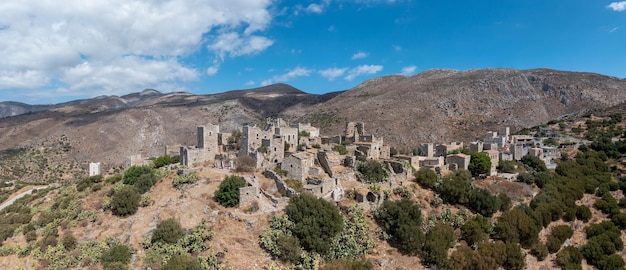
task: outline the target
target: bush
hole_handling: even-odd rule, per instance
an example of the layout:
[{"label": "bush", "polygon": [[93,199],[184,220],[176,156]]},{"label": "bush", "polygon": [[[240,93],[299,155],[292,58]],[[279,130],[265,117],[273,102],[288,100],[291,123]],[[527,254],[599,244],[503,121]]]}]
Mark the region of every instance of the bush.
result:
[{"label": "bush", "polygon": [[151,168],[147,166],[132,166],[124,172],[123,179],[123,183],[129,185],[134,185],[142,174],[153,174],[152,168]]},{"label": "bush", "polygon": [[535,244],[531,250],[531,254],[535,257],[536,257],[538,261],[542,261],[546,258],[549,253],[548,249],[545,244],[538,242],[540,243]]},{"label": "bush", "polygon": [[195,174],[191,173],[186,173],[188,174],[184,174],[176,176],[173,180],[173,186],[177,188],[181,188],[183,185],[187,184],[191,184],[195,183],[199,181],[199,177]]},{"label": "bush", "polygon": [[349,153],[348,152],[345,146],[343,145],[337,145],[333,146],[332,150],[337,152],[341,155],[345,155]]},{"label": "bush", "polygon": [[62,239],[61,242],[66,250],[73,250],[76,246],[76,238],[71,234],[67,233]]},{"label": "bush", "polygon": [[134,185],[137,189],[137,191],[141,194],[143,194],[150,190],[153,185],[157,183],[157,176],[151,173],[147,173],[139,176],[134,184]]},{"label": "bush", "polygon": [[239,193],[239,188],[246,186],[246,182],[244,178],[236,175],[232,175],[226,177],[220,184],[218,188],[214,194],[216,202],[226,207],[238,206],[240,198]]},{"label": "bush", "polygon": [[291,198],[285,212],[288,216],[289,220],[293,222],[293,227],[292,232],[299,240],[302,246],[305,250],[312,251],[322,254],[326,254],[334,237],[343,229],[343,219],[339,211],[334,205],[327,201],[308,194],[304,193]]},{"label": "bush", "polygon": [[388,175],[381,162],[371,159],[364,162],[357,162],[356,168],[363,178],[367,183],[376,183],[383,182],[387,180]]},{"label": "bush", "polygon": [[455,241],[454,228],[448,225],[442,223],[438,223],[426,234],[424,244],[421,252],[422,262],[425,265],[436,265],[442,267],[444,267],[447,260],[447,253],[449,248],[452,247]]},{"label": "bush", "polygon": [[422,186],[422,187],[431,189],[435,188],[438,178],[438,177],[437,173],[432,170],[428,168],[424,167],[425,168],[420,168],[414,175],[416,179],[416,182]]},{"label": "bush", "polygon": [[477,221],[473,220],[468,220],[470,221],[465,222],[461,228],[462,238],[466,241],[468,246],[473,246],[483,241],[488,239],[488,235],[483,231],[480,225]]},{"label": "bush", "polygon": [[285,262],[289,262],[295,264],[300,258],[302,252],[300,244],[299,239],[291,235],[285,234],[281,234],[283,235],[278,236],[276,244],[280,251],[280,255],[278,257],[281,261]]},{"label": "bush", "polygon": [[138,208],[141,197],[136,188],[132,186],[123,186],[117,191],[116,191],[111,200],[111,209],[114,215],[121,216],[126,216],[135,214]]},{"label": "bush", "polygon": [[303,190],[303,185],[301,181],[293,179],[285,179],[284,181],[286,185],[290,188],[294,189],[297,192],[302,192]]},{"label": "bush", "polygon": [[563,267],[570,264],[579,265],[581,264],[583,256],[581,252],[578,248],[571,246],[567,246],[557,253],[556,259],[557,265]]},{"label": "bush", "polygon": [[159,242],[170,244],[174,244],[180,239],[184,236],[184,232],[180,224],[176,219],[172,218],[168,218],[158,223],[152,235],[151,240],[152,244]]},{"label": "bush", "polygon": [[592,216],[592,214],[590,210],[587,206],[583,205],[581,205],[577,207],[576,214],[576,218],[585,222],[587,222]]},{"label": "bush", "polygon": [[180,157],[178,156],[174,156],[164,155],[158,157],[153,160],[153,164],[155,168],[160,168],[168,165],[173,164],[180,162]]},{"label": "bush", "polygon": [[407,199],[403,199],[399,201],[384,201],[381,207],[374,213],[376,220],[386,233],[391,236],[390,240],[394,243],[398,245],[399,249],[403,252],[411,254],[416,254],[421,250],[424,240],[424,236],[421,228],[422,224],[422,215],[418,205]]},{"label": "bush", "polygon": [[110,266],[114,264],[121,264],[125,266],[130,263],[131,255],[131,251],[129,247],[125,245],[121,244],[116,244],[112,246],[106,251],[102,254],[101,259],[102,264],[104,267],[104,269],[109,269]]},{"label": "bush", "polygon": [[471,156],[470,162],[468,168],[469,171],[471,172],[472,176],[478,176],[482,174],[489,174],[489,173],[491,169],[491,160],[487,154],[483,152],[474,152],[470,154]]}]

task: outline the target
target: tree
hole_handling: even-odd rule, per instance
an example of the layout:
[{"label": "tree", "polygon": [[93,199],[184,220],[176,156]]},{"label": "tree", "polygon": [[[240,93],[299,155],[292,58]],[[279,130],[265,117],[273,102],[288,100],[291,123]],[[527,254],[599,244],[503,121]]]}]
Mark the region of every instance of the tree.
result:
[{"label": "tree", "polygon": [[481,174],[489,174],[489,173],[491,169],[491,160],[487,154],[483,152],[474,152],[470,154],[471,157],[468,169],[474,177],[478,176]]},{"label": "tree", "polygon": [[426,234],[423,248],[421,252],[423,265],[437,265],[441,267],[445,266],[447,261],[447,251],[454,243],[455,238],[454,233],[454,229],[450,226],[440,222],[438,223]]},{"label": "tree", "polygon": [[471,176],[468,170],[456,170],[454,173],[443,178],[441,185],[439,185],[439,193],[444,202],[453,204],[456,203],[464,204],[468,202],[469,198],[469,192],[471,188]]},{"label": "tree", "polygon": [[424,240],[424,235],[421,228],[422,224],[422,215],[418,205],[407,199],[403,199],[399,201],[384,201],[380,208],[374,213],[376,220],[386,233],[391,236],[391,241],[398,245],[399,249],[403,252],[411,254],[417,254],[422,248]]},{"label": "tree", "polygon": [[424,167],[418,170],[418,171],[414,173],[414,175],[418,184],[425,188],[430,188],[430,189],[434,188],[436,184],[438,179],[438,175],[432,170],[428,168]]},{"label": "tree", "polygon": [[535,219],[531,216],[532,210],[527,207],[518,207],[511,210],[504,212],[498,219],[494,228],[496,237],[506,242],[519,243],[524,247],[531,248],[538,240],[538,234],[541,229],[540,225],[536,223]]},{"label": "tree", "polygon": [[468,246],[473,246],[487,239],[488,239],[488,235],[484,232],[478,222],[472,219],[464,223],[462,227],[461,226],[462,237],[466,242]]},{"label": "tree", "polygon": [[158,223],[152,235],[151,240],[152,244],[159,242],[170,244],[174,244],[180,239],[184,236],[184,232],[178,220],[172,218],[168,218]]},{"label": "tree", "polygon": [[500,202],[498,197],[492,195],[488,190],[481,188],[473,188],[469,193],[469,198],[468,207],[472,209],[482,215],[487,217],[491,217],[493,213],[497,212],[500,208]]},{"label": "tree", "polygon": [[525,165],[531,170],[535,172],[542,172],[547,171],[547,168],[544,162],[539,158],[535,156],[534,156],[527,155],[522,157],[521,162]]},{"label": "tree", "polygon": [[172,156],[165,154],[167,155],[160,156],[156,158],[153,160],[153,164],[155,168],[160,168],[168,165],[177,163],[180,161],[179,156]]},{"label": "tree", "polygon": [[321,198],[317,198],[310,194],[302,193],[291,198],[285,212],[293,223],[292,234],[298,238],[302,246],[306,250],[316,252],[320,254],[325,254],[329,249],[333,237],[339,233],[343,228],[343,219],[338,209],[331,203]]},{"label": "tree", "polygon": [[244,178],[236,175],[232,175],[226,177],[220,184],[218,188],[214,193],[215,199],[218,203],[226,207],[232,207],[238,205],[240,200],[239,189],[246,186],[246,182]]},{"label": "tree", "polygon": [[135,214],[138,208],[141,197],[136,188],[132,186],[124,186],[117,191],[116,191],[112,198],[111,203],[111,209],[114,215],[121,216],[126,216]]}]

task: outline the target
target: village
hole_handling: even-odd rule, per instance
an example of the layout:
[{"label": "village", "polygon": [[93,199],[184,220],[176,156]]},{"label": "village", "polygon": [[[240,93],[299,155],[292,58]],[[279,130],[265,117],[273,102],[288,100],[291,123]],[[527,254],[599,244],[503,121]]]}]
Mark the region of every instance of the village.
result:
[{"label": "village", "polygon": [[[386,195],[379,189],[372,190],[370,183],[357,169],[358,163],[370,160],[380,162],[386,173],[382,190],[396,188],[413,179],[414,172],[426,167],[440,175],[445,175],[457,169],[468,169],[472,158],[467,152],[483,152],[489,157],[491,164],[490,172],[477,176],[482,179],[488,178],[494,181],[515,181],[518,173],[498,173],[497,168],[501,161],[521,160],[526,155],[537,157],[544,162],[547,168],[552,169],[556,167],[555,159],[561,158],[561,151],[557,146],[545,144],[547,140],[557,138],[560,134],[548,127],[540,127],[536,135],[512,135],[508,126],[496,131],[487,131],[484,139],[467,143],[460,142],[440,143],[422,143],[409,155],[398,154],[396,150],[384,143],[384,138],[367,133],[364,122],[347,122],[343,134],[332,136],[320,136],[320,130],[309,123],[289,123],[280,118],[267,120],[264,127],[246,124],[242,127],[241,132],[221,132],[219,125],[207,124],[196,128],[197,142],[195,146],[172,145],[166,147],[165,154],[180,157],[179,174],[188,173],[205,168],[209,168],[232,172],[243,172],[237,166],[247,166],[274,181],[274,193],[263,187],[254,174],[245,176],[248,186],[240,189],[240,205],[247,205],[264,196],[276,205],[303,191],[333,202],[341,202],[348,191],[353,192],[354,198],[359,202],[381,203]],[[146,165],[152,162],[139,155],[128,157],[125,167]],[[101,163],[90,163],[89,176],[101,174]]]}]

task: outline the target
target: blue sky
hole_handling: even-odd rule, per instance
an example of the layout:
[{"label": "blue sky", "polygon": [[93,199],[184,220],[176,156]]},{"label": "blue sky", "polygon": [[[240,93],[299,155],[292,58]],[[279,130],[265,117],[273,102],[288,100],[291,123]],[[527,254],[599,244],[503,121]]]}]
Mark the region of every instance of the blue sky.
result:
[{"label": "blue sky", "polygon": [[370,78],[393,74],[412,75],[433,68],[467,69],[503,67],[522,69],[541,68],[594,72],[622,78],[626,76],[626,2],[577,0],[432,1],[388,0],[357,0],[287,1],[255,0],[205,1],[183,0],[147,1],[137,0],[67,0],[62,7],[52,1],[28,0],[8,0],[0,4],[0,99],[36,103],[53,103],[105,95],[120,95],[152,88],[165,92],[182,91],[203,94],[258,87],[275,83],[287,83],[308,93],[322,93],[349,89]]}]

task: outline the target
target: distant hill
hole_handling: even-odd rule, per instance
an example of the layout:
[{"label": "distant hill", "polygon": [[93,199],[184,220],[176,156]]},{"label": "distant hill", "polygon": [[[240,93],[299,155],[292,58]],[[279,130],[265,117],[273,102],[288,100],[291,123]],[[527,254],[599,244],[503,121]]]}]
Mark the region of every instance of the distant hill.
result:
[{"label": "distant hill", "polygon": [[513,130],[536,125],[551,120],[623,104],[626,99],[626,80],[591,73],[569,72],[546,69],[523,70],[505,69],[487,69],[460,71],[439,69],[426,71],[411,77],[399,76],[388,76],[371,79],[349,90],[321,95],[309,94],[285,84],[278,84],[246,90],[237,90],[208,95],[198,95],[182,92],[164,94],[152,89],[119,97],[107,96],[69,102],[46,107],[6,102],[0,103],[0,150],[18,147],[38,145],[64,136],[72,146],[67,155],[78,162],[101,161],[107,166],[121,165],[128,155],[139,153],[149,157],[163,154],[166,145],[180,144],[195,145],[195,126],[207,123],[220,124],[223,132],[239,128],[244,123],[262,123],[266,117],[282,117],[291,121],[309,121],[322,128],[322,134],[329,135],[341,133],[347,121],[364,121],[367,133],[384,136],[385,142],[404,151],[422,142],[470,141],[484,136],[486,131],[509,125]]}]

